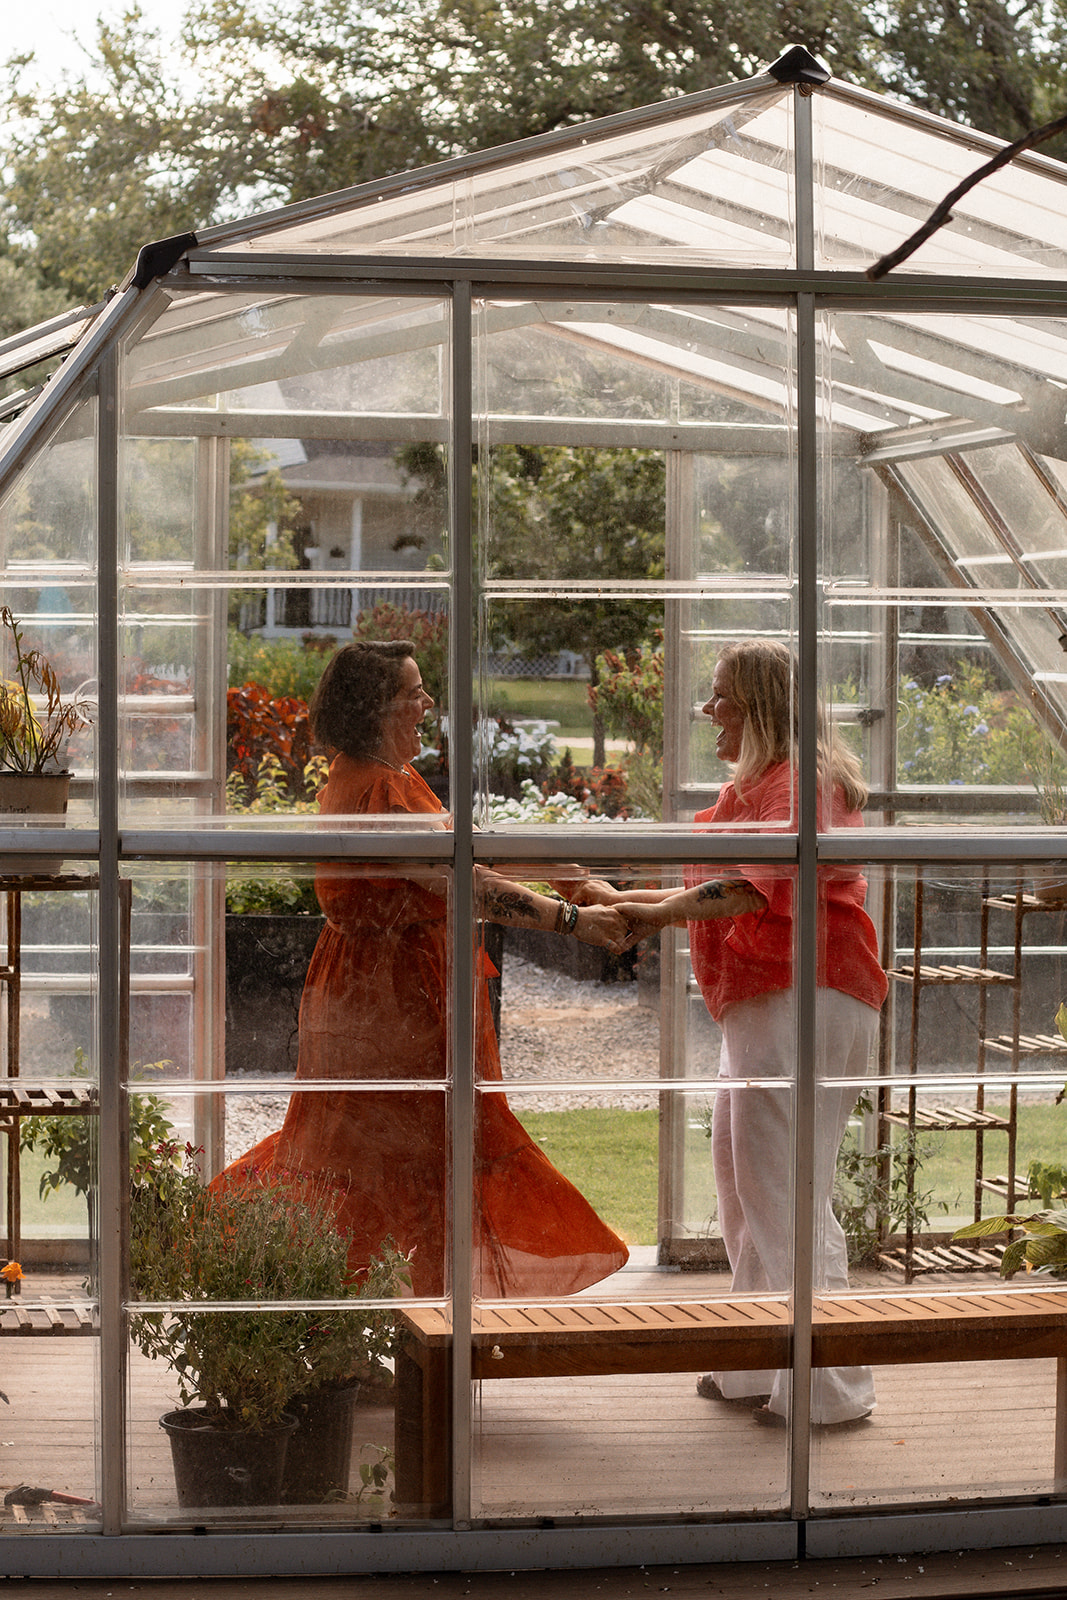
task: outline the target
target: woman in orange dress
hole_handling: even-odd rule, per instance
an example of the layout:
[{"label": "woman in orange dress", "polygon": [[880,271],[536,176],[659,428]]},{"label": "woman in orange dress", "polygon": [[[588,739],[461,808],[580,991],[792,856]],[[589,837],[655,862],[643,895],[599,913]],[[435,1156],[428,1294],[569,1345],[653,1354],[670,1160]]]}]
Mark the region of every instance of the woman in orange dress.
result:
[{"label": "woman in orange dress", "polygon": [[[304,1080],[418,1080],[423,1088],[318,1090],[293,1095],[282,1127],[229,1167],[220,1182],[243,1180],[260,1171],[284,1169],[294,1182],[335,1188],[337,1225],[350,1239],[349,1263],[354,1273],[364,1269],[388,1236],[411,1255],[412,1288],[417,1295],[441,1295],[447,1286],[449,1148],[447,1091],[437,1086],[448,1081],[447,1026],[449,952],[445,881],[426,877],[370,876],[335,863],[319,867],[315,888],[327,922],[312,957],[301,1002],[297,1078]],[[597,1281],[625,1264],[627,1248],[529,1137],[499,1092],[477,1095],[474,1213],[474,1288],[481,1297],[568,1294]],[[437,798],[408,763],[420,752],[419,723],[433,702],[423,688],[412,644],[350,643],[334,654],[309,707],[315,739],[334,755],[319,805],[323,815],[416,814],[435,828],[449,825]],[[542,895],[481,867],[476,871],[480,914],[489,920],[572,933],[585,942],[617,949],[626,927],[617,913],[604,906],[577,907]],[[476,1058],[481,1081],[501,1080],[499,1055],[483,976],[476,1004]]]}]

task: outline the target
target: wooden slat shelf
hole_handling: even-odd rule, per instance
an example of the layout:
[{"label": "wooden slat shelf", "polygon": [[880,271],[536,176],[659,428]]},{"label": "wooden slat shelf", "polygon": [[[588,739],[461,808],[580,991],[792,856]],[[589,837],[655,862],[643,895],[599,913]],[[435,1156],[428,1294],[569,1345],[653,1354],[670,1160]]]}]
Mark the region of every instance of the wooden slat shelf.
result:
[{"label": "wooden slat shelf", "polygon": [[0,1335],[17,1337],[38,1336],[91,1335],[99,1332],[98,1314],[95,1308],[84,1303],[71,1301],[23,1304],[8,1300],[0,1302]]},{"label": "wooden slat shelf", "polygon": [[[1054,1055],[1067,1055],[1067,1043],[1061,1035],[1029,1034],[1020,1033],[1018,1041],[1018,1053],[1021,1057],[1041,1054]],[[1011,1055],[1016,1047],[1011,1035],[1001,1035],[994,1038],[988,1038],[983,1041],[987,1050],[1000,1054]]]},{"label": "wooden slat shelf", "polygon": [[22,1118],[39,1115],[83,1115],[96,1114],[98,1110],[98,1099],[95,1085],[65,1082],[44,1083],[36,1081],[8,1079],[0,1081],[0,1134],[18,1130]]},{"label": "wooden slat shelf", "polygon": [[902,1127],[914,1126],[925,1131],[1008,1131],[1010,1125],[1008,1121],[985,1111],[967,1107],[920,1107],[915,1107],[913,1123],[906,1110],[890,1111],[884,1114],[884,1120]]},{"label": "wooden slat shelf", "polygon": [[[1014,980],[1012,975],[990,969],[960,965],[943,965],[933,966],[919,965],[918,973],[920,983],[926,985],[1001,985],[1010,986]],[[916,970],[913,964],[903,963],[889,970],[888,977],[909,984],[915,981]]]},{"label": "wooden slat shelf", "polygon": [[982,904],[990,908],[1005,910],[1014,913],[1017,908],[1024,912],[1063,912],[1067,907],[1067,899],[1047,900],[1039,899],[1030,892],[1025,892],[1020,895],[1008,894],[984,897]]},{"label": "wooden slat shelf", "polygon": [[879,1253],[878,1260],[887,1269],[907,1276],[931,1272],[954,1272],[965,1273],[998,1271],[1004,1247],[966,1247],[955,1245],[913,1246],[909,1265],[908,1251],[903,1247],[885,1250]]},{"label": "wooden slat shelf", "polygon": [[[984,1191],[997,1195],[1007,1203],[1009,1185],[1008,1178],[1004,1173],[983,1178],[980,1185]],[[1014,1188],[1014,1195],[1016,1203],[1031,1198],[1029,1187],[1029,1180],[1027,1174],[1018,1174],[1015,1179]]]}]

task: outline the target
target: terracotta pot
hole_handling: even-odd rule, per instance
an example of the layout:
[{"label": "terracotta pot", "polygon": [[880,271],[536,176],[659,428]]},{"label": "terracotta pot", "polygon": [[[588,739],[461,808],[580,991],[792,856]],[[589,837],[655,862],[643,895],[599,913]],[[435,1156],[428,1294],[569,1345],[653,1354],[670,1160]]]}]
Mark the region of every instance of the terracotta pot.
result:
[{"label": "terracotta pot", "polygon": [[298,1421],[286,1413],[272,1428],[258,1432],[210,1425],[205,1408],[190,1408],[165,1413],[159,1421],[170,1441],[179,1507],[279,1506],[287,1450]]},{"label": "terracotta pot", "polygon": [[287,1405],[300,1424],[289,1442],[282,1483],[282,1502],[288,1504],[314,1504],[343,1498],[349,1490],[353,1436],[354,1410],[360,1384],[355,1383],[345,1388],[336,1389],[325,1388],[295,1396]]},{"label": "terracotta pot", "polygon": [[[32,774],[0,769],[0,826],[25,824],[54,825],[65,817],[69,794],[70,772]],[[13,874],[28,875],[59,872],[62,864],[58,859],[45,856],[15,854],[0,857],[0,870]]]}]

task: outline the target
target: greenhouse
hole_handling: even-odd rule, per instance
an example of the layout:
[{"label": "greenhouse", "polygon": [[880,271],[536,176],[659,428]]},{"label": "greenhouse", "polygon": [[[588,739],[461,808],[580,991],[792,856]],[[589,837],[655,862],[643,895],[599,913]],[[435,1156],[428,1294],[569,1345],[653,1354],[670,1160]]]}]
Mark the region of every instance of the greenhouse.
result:
[{"label": "greenhouse", "polygon": [[[869,276],[1001,143],[839,82],[797,48],[758,77],[147,246],[112,298],[0,344],[1,769],[4,1259],[0,1320],[7,1471],[2,1570],[36,1576],[335,1573],[777,1559],[1067,1539],[1067,1309],[1062,1232],[1001,1220],[1067,1207],[1067,1010],[1067,602],[1067,167],[1027,152],[974,186],[900,269]],[[4,784],[41,773],[57,799]]]}]

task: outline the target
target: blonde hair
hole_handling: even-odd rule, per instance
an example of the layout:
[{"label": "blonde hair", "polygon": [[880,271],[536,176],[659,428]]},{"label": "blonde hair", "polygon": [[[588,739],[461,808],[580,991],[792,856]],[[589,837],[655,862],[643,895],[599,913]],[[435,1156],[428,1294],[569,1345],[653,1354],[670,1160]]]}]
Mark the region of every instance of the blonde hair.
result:
[{"label": "blonde hair", "polygon": [[[775,640],[757,639],[735,642],[721,650],[718,663],[725,669],[730,697],[744,714],[739,755],[735,765],[734,784],[742,797],[745,784],[758,778],[768,767],[779,762],[795,760],[794,747],[798,731],[799,698],[797,665],[790,649]],[[819,772],[823,779],[840,786],[850,810],[863,809],[869,793],[858,759],[844,746],[819,706],[817,713],[817,745]]]}]

